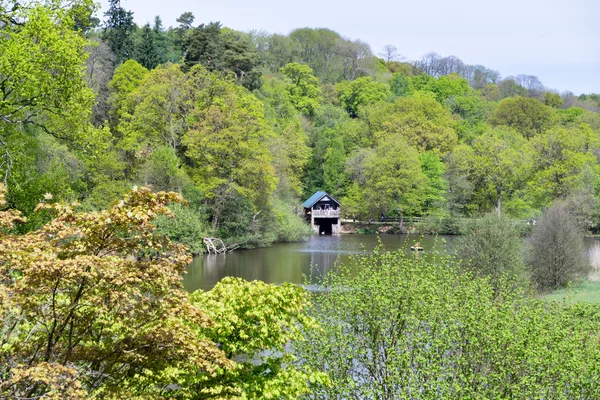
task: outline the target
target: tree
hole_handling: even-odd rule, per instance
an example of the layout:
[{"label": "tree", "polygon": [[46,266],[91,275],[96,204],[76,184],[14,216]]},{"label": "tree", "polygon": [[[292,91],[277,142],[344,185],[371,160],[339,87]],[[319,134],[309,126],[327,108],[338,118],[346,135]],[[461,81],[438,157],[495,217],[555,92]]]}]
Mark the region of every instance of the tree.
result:
[{"label": "tree", "polygon": [[359,108],[376,102],[386,100],[390,94],[389,88],[385,84],[377,82],[371,77],[362,77],[350,82],[345,82],[339,86],[339,97],[342,105],[350,115],[352,117],[357,117]]},{"label": "tree", "polygon": [[470,179],[474,185],[477,196],[476,200],[485,211],[490,206],[495,207],[496,212],[500,215],[504,201],[508,200],[525,185],[529,176],[530,166],[527,156],[523,151],[525,144],[524,139],[514,132],[507,130],[495,130],[478,137],[474,140],[471,164]]},{"label": "tree", "polygon": [[267,124],[273,131],[274,135],[269,141],[269,147],[272,154],[272,161],[277,179],[277,195],[292,201],[297,201],[297,196],[302,194],[302,182],[310,152],[307,135],[303,128],[302,122],[294,105],[291,100],[288,83],[267,76],[257,96],[265,104],[265,115]]},{"label": "tree", "polygon": [[526,89],[529,97],[541,99],[545,91],[545,89],[542,83],[536,76],[520,74],[516,78],[516,82]]},{"label": "tree", "polygon": [[460,144],[444,157],[445,167],[445,173],[444,177],[448,184],[446,196],[448,201],[448,208],[451,216],[468,216],[474,206],[474,185],[469,178],[469,173],[471,166],[471,162],[473,155],[473,149],[469,146],[465,144]]},{"label": "tree", "polygon": [[391,61],[396,61],[402,58],[400,54],[399,55],[398,50],[395,46],[388,44],[383,47],[383,51],[379,54],[388,65]]},{"label": "tree", "polygon": [[196,17],[190,12],[183,12],[176,20],[180,25],[174,29],[174,44],[181,52],[181,54],[185,54],[187,38],[188,34],[193,30],[193,23]]},{"label": "tree", "polygon": [[323,168],[324,172],[324,189],[329,193],[339,198],[343,197],[347,183],[347,179],[344,170],[346,158],[346,154],[342,140],[339,138],[334,139],[331,145],[326,151]]},{"label": "tree", "polygon": [[537,223],[528,245],[528,255],[527,259],[532,281],[539,290],[545,291],[563,287],[574,280],[585,278],[591,269],[583,249],[583,233],[577,226],[564,205],[556,204],[545,211],[541,220]]},{"label": "tree", "polygon": [[544,132],[549,128],[553,121],[554,117],[552,110],[536,99],[521,97],[515,97],[502,100],[491,116],[490,123],[495,126],[504,125],[515,129],[526,138],[530,139],[536,135]]},{"label": "tree", "polygon": [[[185,382],[186,375],[207,376],[216,368],[230,369],[234,365],[213,342],[198,335],[197,330],[211,324],[205,313],[192,306],[181,282],[181,272],[191,260],[185,248],[153,233],[154,227],[152,222],[156,215],[168,213],[168,202],[183,202],[181,196],[174,193],[152,193],[146,188],[134,189],[124,199],[105,212],[77,213],[75,205],[43,204],[38,207],[53,213],[57,216],[42,229],[22,236],[3,236],[0,254],[0,315],[5,323],[0,326],[2,350],[0,354],[0,395],[15,398],[43,397],[47,394],[58,397],[106,395],[116,397],[159,396],[173,382]],[[14,214],[6,216],[3,211],[2,222],[19,216]],[[179,386],[170,396],[185,389]]]},{"label": "tree", "polygon": [[154,69],[160,62],[160,55],[158,47],[155,41],[155,33],[148,23],[142,27],[140,43],[135,47],[135,59],[144,67],[149,70]]},{"label": "tree", "polygon": [[[296,358],[291,350],[303,339],[303,331],[318,329],[313,320],[304,313],[310,305],[308,293],[300,287],[287,283],[280,286],[266,284],[260,281],[248,282],[238,278],[224,278],[209,292],[198,291],[192,294],[192,301],[199,310],[207,310],[209,318],[216,322],[210,328],[203,328],[203,335],[218,343],[229,359],[240,357],[247,361],[240,361],[233,370],[223,369],[216,371],[211,380],[227,387],[225,392],[245,398],[265,399],[296,398],[310,393],[310,382],[328,385],[329,380],[326,374],[296,363]],[[203,389],[203,379],[199,379],[197,384],[199,388],[198,394],[209,394],[210,390]]]},{"label": "tree", "polygon": [[111,107],[110,117],[111,127],[115,128],[118,124],[122,116],[131,112],[128,102],[128,97],[139,85],[149,71],[135,60],[128,60],[117,67],[111,80],[107,85],[112,91],[109,100]]},{"label": "tree", "polygon": [[462,235],[457,244],[456,251],[464,261],[465,266],[473,271],[477,275],[490,278],[490,283],[493,287],[502,282],[502,276],[506,275],[512,279],[516,278],[523,284],[527,279],[522,252],[523,252],[523,243],[520,230],[514,221],[505,216],[494,213],[489,213],[482,218],[473,220],[463,226],[461,230]]},{"label": "tree", "polygon": [[549,205],[554,199],[565,198],[575,189],[579,179],[580,172],[587,166],[593,166],[597,165],[597,158],[590,152],[600,147],[596,136],[584,126],[577,128],[565,128],[557,127],[550,129],[547,133],[535,137],[529,143],[533,166],[533,172],[528,193],[536,206],[541,208]]},{"label": "tree", "polygon": [[210,22],[208,25],[202,24],[196,28],[187,36],[185,46],[185,63],[187,67],[191,67],[197,64],[201,64],[210,71],[218,70],[221,66],[220,61],[223,52],[222,45],[220,40],[221,26],[220,22]]},{"label": "tree", "polygon": [[146,74],[139,66],[131,65],[131,72],[134,77],[138,77],[138,71],[143,76],[136,88],[129,93],[125,101],[129,109],[121,118],[117,131],[121,133],[122,138],[117,145],[121,148],[132,153],[132,164],[137,160],[146,158],[148,152],[157,147],[167,145],[177,152],[180,148],[183,136],[192,128],[191,117],[201,87],[194,87],[193,83],[181,69],[179,65],[173,64],[168,64],[159,67]]},{"label": "tree", "polygon": [[109,8],[105,14],[106,19],[103,31],[102,38],[109,46],[115,57],[115,65],[118,65],[130,58],[134,56],[134,35],[136,27],[133,21],[133,12],[125,10],[121,5],[119,0],[109,0]]},{"label": "tree", "polygon": [[222,193],[235,192],[249,200],[257,212],[268,203],[275,186],[274,172],[270,163],[271,159],[266,143],[272,133],[265,127],[264,105],[253,95],[243,88],[210,73],[200,66],[196,66],[188,73],[191,87],[203,89],[193,112],[194,125],[183,135],[182,144],[186,146],[185,154],[190,164],[190,173],[195,182],[204,192],[208,199],[217,200],[214,207],[213,226],[217,227],[220,220],[217,199]]},{"label": "tree", "polygon": [[114,56],[106,43],[99,39],[89,41],[91,42],[85,47],[89,55],[86,61],[86,81],[89,87],[94,90],[96,102],[93,107],[92,112],[92,122],[95,126],[99,126],[109,119],[110,107],[109,100],[110,92],[108,85],[114,73]]},{"label": "tree", "polygon": [[416,150],[412,147],[400,136],[391,136],[385,141],[380,143],[370,157],[363,159],[366,181],[364,188],[367,203],[370,207],[371,215],[377,215],[381,213],[401,215],[421,215],[423,211],[423,205],[426,198],[425,193],[428,181],[421,169],[421,164]]},{"label": "tree", "polygon": [[233,76],[238,83],[250,89],[257,89],[260,85],[260,74],[255,70],[261,62],[257,51],[248,34],[222,28],[220,22],[212,22],[207,25],[203,24],[196,28],[187,36],[185,56],[185,63],[188,68],[200,64],[212,72],[218,72],[225,77]]},{"label": "tree", "polygon": [[180,25],[181,28],[184,28],[189,29],[193,27],[193,23],[195,19],[194,15],[190,12],[185,12],[179,16],[176,20]]},{"label": "tree", "polygon": [[171,147],[162,146],[155,149],[147,158],[145,163],[141,168],[140,175],[140,179],[146,187],[149,185],[155,190],[162,191],[176,191],[181,193],[184,186],[189,183],[189,179],[183,169],[181,162]]},{"label": "tree", "polygon": [[375,138],[375,142],[379,142],[391,136],[402,135],[410,145],[420,151],[433,150],[443,154],[449,151],[457,144],[458,138],[453,128],[455,123],[449,111],[444,107],[430,94],[421,92],[407,97],[399,98],[392,104],[375,104],[370,107],[366,107],[362,112],[363,117],[369,121],[369,128]]},{"label": "tree", "polygon": [[85,40],[73,28],[73,22],[64,10],[52,10],[38,6],[21,10],[19,15],[24,21],[17,24],[3,24],[0,30],[3,39],[0,43],[0,53],[2,57],[0,64],[0,74],[2,81],[0,88],[0,131],[6,132],[8,126],[33,125],[54,136],[69,141],[79,139],[76,135],[88,120],[93,100],[93,91],[86,85],[82,67],[86,57],[84,49]]},{"label": "tree", "polygon": [[555,93],[548,91],[544,93],[544,104],[550,107],[556,108],[560,108],[563,104],[563,100],[558,93]]},{"label": "tree", "polygon": [[527,96],[527,90],[519,84],[517,82],[514,77],[506,77],[498,83],[498,90],[500,98],[504,99],[506,98],[520,96]]},{"label": "tree", "polygon": [[320,105],[322,98],[319,79],[313,75],[313,71],[309,66],[297,63],[290,63],[280,70],[290,81],[288,89],[290,95],[290,99],[298,111],[308,117],[312,117]]},{"label": "tree", "polygon": [[307,330],[307,341],[298,346],[299,356],[308,366],[327,372],[331,380],[331,386],[317,386],[307,399],[392,399],[399,398],[432,399],[529,397],[560,398],[568,386],[569,394],[579,398],[597,398],[600,391],[594,380],[598,372],[595,361],[600,355],[597,331],[597,306],[578,304],[572,306],[533,298],[516,286],[514,280],[503,278],[494,282],[465,271],[455,258],[446,256],[416,257],[399,252],[388,253],[378,249],[373,254],[355,257],[324,277],[319,286],[328,289],[313,295],[314,306],[309,311],[322,328],[317,331]]},{"label": "tree", "polygon": [[399,97],[403,96],[407,94],[411,91],[411,82],[402,72],[397,72],[392,75],[390,82],[390,87],[392,94]]},{"label": "tree", "polygon": [[447,190],[447,183],[444,178],[445,168],[443,161],[437,153],[432,151],[427,151],[419,155],[419,159],[421,164],[421,169],[427,178],[428,182],[427,188],[425,192],[425,196],[424,209],[428,210],[431,213],[441,212],[445,205],[446,201],[445,195]]},{"label": "tree", "polygon": [[468,82],[457,74],[450,74],[431,81],[424,89],[433,92],[437,100],[441,103],[450,98],[460,96],[465,96],[470,90]]}]

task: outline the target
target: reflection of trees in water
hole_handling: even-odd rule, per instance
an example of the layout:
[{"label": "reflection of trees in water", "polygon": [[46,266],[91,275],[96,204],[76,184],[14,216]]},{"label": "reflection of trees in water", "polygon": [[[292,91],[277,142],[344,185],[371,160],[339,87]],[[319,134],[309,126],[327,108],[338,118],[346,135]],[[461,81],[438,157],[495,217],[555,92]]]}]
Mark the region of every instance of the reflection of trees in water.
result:
[{"label": "reflection of trees in water", "polygon": [[215,275],[220,276],[221,274],[219,271],[225,267],[227,254],[207,254],[203,260],[203,274],[207,277],[215,277]]},{"label": "reflection of trees in water", "polygon": [[590,274],[589,279],[595,281],[600,281],[600,242],[594,242],[592,246],[589,248],[588,253],[590,263],[592,266],[592,271]]},{"label": "reflection of trees in water", "polygon": [[322,280],[323,276],[333,269],[335,269],[339,263],[339,254],[335,252],[310,252],[310,283],[313,284],[318,283]]}]

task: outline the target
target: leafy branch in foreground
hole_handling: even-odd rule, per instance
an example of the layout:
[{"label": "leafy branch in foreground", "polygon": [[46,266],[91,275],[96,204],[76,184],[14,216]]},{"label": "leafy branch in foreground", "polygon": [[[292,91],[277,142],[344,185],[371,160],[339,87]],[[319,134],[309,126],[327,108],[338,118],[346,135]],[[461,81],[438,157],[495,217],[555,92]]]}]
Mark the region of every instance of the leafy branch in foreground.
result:
[{"label": "leafy branch in foreground", "polygon": [[[227,277],[209,292],[197,292],[190,297],[183,288],[181,275],[191,260],[187,248],[157,233],[154,223],[157,216],[172,216],[168,204],[185,202],[180,194],[169,192],[152,193],[148,188],[135,188],[105,212],[77,213],[77,204],[42,203],[37,207],[54,213],[54,219],[41,229],[21,236],[4,234],[0,240],[0,398],[63,398],[76,399],[91,398],[262,399],[294,398],[308,393],[312,383],[327,384],[327,376],[311,368],[299,366],[289,348],[303,338],[303,330],[316,328],[315,321],[304,314],[309,305],[309,296],[304,289],[290,284],[278,286]],[[0,223],[5,229],[24,219],[17,212],[0,211]],[[5,187],[0,184],[0,205],[4,205]]]},{"label": "leafy branch in foreground", "polygon": [[600,345],[597,332],[599,309],[597,305],[581,304],[572,306],[531,298],[516,287],[511,279],[496,277],[494,282],[464,271],[455,258],[441,257],[431,262],[422,257],[410,257],[401,252],[387,253],[376,251],[373,255],[354,258],[349,264],[325,277],[322,291],[315,295],[315,305],[311,313],[322,327],[321,331],[308,331],[308,340],[300,349],[300,359],[310,367],[326,371],[334,384],[318,390],[308,397],[313,399],[368,398],[388,399],[405,398],[415,399],[498,398],[592,399],[600,397],[600,389],[596,383],[600,377]]},{"label": "leafy branch in foreground", "polygon": [[153,193],[147,188],[134,189],[125,198],[106,211],[87,213],[76,213],[76,205],[43,204],[38,207],[53,211],[57,216],[42,229],[20,236],[5,235],[0,242],[0,337],[0,397],[29,398],[40,396],[79,398],[98,395],[119,397],[177,395],[177,385],[190,373],[212,374],[219,368],[229,369],[234,364],[209,340],[199,337],[193,326],[207,327],[211,324],[207,316],[192,305],[181,283],[181,273],[190,260],[186,248],[154,234],[153,220],[157,215],[169,213],[168,203],[184,201],[177,193]]}]

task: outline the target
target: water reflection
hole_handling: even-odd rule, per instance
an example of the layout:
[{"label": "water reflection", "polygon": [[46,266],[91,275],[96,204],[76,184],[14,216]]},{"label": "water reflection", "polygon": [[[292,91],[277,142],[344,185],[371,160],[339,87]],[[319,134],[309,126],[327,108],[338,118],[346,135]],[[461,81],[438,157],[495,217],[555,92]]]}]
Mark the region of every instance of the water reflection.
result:
[{"label": "water reflection", "polygon": [[[409,247],[418,241],[425,250],[423,256],[428,257],[433,251],[444,252],[451,252],[457,236],[427,236],[422,238],[417,235],[385,235],[359,235],[313,236],[306,242],[276,244],[270,247],[250,250],[240,250],[227,254],[197,256],[187,269],[188,273],[184,277],[184,287],[190,292],[198,289],[209,290],[219,281],[226,276],[240,277],[247,280],[260,280],[270,283],[292,282],[298,284],[319,282],[320,278],[339,263],[347,261],[350,256],[372,251],[380,243],[388,250],[404,249],[410,253]],[[591,238],[585,238],[586,250],[591,262],[597,269],[597,273],[590,278],[600,279],[600,242]]]},{"label": "water reflection", "polygon": [[187,269],[188,273],[184,277],[184,287],[189,291],[200,289],[208,290],[224,277],[229,276],[241,277],[247,280],[260,280],[270,283],[292,282],[297,284],[306,283],[305,276],[311,284],[318,282],[321,277],[341,262],[347,261],[350,256],[370,252],[380,244],[387,250],[408,249],[417,239],[428,252],[434,249],[451,249],[444,242],[451,243],[456,237],[429,237],[421,238],[416,235],[341,235],[337,236],[313,236],[306,242],[276,244],[267,248],[237,251],[227,254],[197,256]]}]

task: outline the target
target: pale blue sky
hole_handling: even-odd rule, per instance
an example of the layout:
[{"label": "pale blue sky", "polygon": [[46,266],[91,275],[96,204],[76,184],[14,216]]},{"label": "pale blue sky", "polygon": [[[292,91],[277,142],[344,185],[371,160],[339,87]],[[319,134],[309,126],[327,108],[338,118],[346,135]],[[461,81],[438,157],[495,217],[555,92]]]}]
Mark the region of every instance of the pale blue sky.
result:
[{"label": "pale blue sky", "polygon": [[[136,23],[144,24],[153,20],[155,15],[160,15],[166,26],[176,25],[175,19],[184,12],[191,11],[196,17],[195,23],[218,21],[231,28],[244,31],[255,30],[286,34],[298,27],[324,27],[332,29],[349,38],[362,40],[370,44],[375,55],[380,52],[385,44],[397,46],[399,52],[409,60],[419,59],[425,53],[435,51],[443,56],[454,55],[469,64],[480,64],[499,71],[504,76],[522,73],[535,75],[548,87],[561,91],[570,90],[577,94],[594,92],[600,94],[600,0],[505,0],[501,1],[473,0],[417,0],[407,1],[307,0],[288,2],[281,0],[218,0],[208,1],[164,0],[122,0],[122,6],[133,11]],[[103,14],[108,0],[101,0]]]}]

